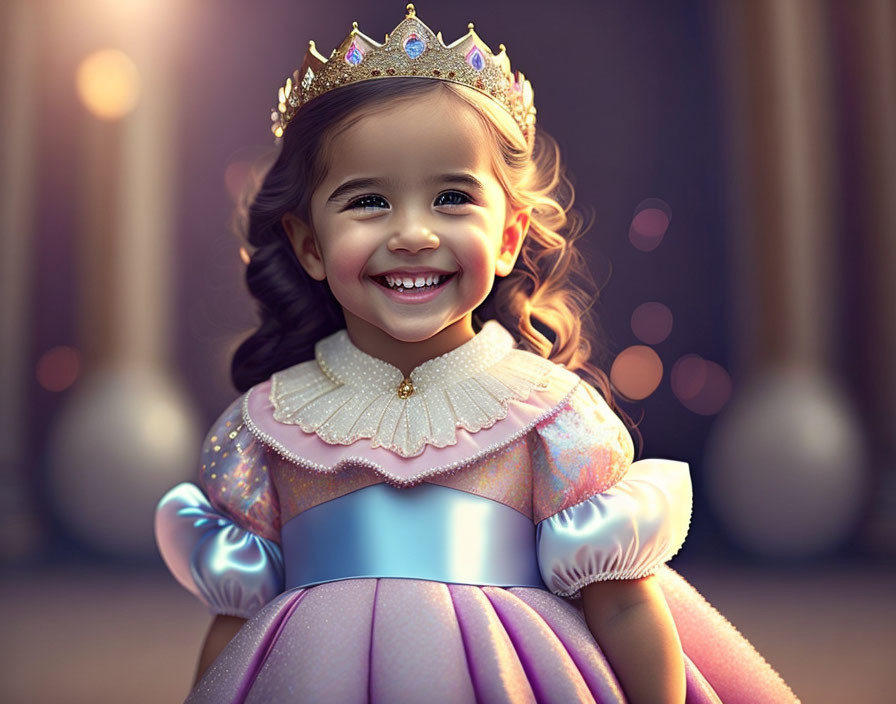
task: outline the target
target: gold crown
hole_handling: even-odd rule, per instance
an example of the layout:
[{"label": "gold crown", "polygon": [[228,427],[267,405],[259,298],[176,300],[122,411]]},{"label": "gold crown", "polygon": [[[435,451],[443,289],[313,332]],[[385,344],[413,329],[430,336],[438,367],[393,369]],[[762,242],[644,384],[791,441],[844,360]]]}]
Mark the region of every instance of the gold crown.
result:
[{"label": "gold crown", "polygon": [[474,31],[472,22],[468,26],[468,33],[450,45],[445,45],[440,32],[436,35],[417,17],[413,4],[408,4],[406,17],[381,44],[359,31],[357,21],[348,35],[327,59],[321,56],[312,40],[301,68],[278,90],[278,105],[272,113],[272,130],[276,138],[280,138],[290,122],[304,104],[325,93],[343,86],[363,81],[402,77],[416,77],[447,81],[468,86],[490,97],[506,109],[518,124],[528,144],[533,144],[535,129],[534,94],[530,82],[518,71],[512,73],[504,44],[499,45],[499,53],[495,56]]}]

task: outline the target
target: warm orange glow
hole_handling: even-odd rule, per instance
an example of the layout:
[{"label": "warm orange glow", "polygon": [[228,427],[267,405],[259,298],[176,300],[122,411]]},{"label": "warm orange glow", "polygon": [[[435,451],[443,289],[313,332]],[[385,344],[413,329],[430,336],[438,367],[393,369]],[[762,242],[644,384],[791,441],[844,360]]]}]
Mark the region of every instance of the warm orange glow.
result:
[{"label": "warm orange glow", "polygon": [[86,108],[96,117],[106,120],[117,120],[131,112],[138,102],[140,90],[140,77],[136,64],[123,52],[111,48],[94,52],[85,58],[78,67],[76,75],[76,85],[78,96]]},{"label": "warm orange glow", "polygon": [[247,265],[250,263],[251,258],[249,253],[246,248],[241,246],[239,250],[240,257],[244,264]]},{"label": "warm orange glow", "polygon": [[68,388],[77,380],[80,369],[80,353],[75,348],[68,346],[57,346],[46,351],[40,358],[37,364],[35,373],[37,381],[44,389],[54,392],[59,392]]},{"label": "warm orange glow", "polygon": [[663,375],[663,364],[659,357],[652,348],[641,345],[636,345],[627,348],[620,353],[613,362],[610,373],[611,380],[615,387],[625,396],[633,400],[641,400],[653,393],[659,385]]}]

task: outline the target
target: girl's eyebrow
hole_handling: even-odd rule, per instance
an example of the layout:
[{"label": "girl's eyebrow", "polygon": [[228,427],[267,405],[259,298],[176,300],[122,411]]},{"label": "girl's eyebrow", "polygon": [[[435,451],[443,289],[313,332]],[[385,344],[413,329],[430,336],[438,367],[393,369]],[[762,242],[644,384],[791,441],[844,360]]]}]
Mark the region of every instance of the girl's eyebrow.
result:
[{"label": "girl's eyebrow", "polygon": [[441,175],[431,179],[431,183],[447,183],[466,186],[483,192],[484,187],[481,181],[472,175],[467,173],[450,173]]},{"label": "girl's eyebrow", "polygon": [[[394,183],[389,179],[373,177],[359,177],[347,181],[337,187],[329,197],[327,203],[335,201],[346,194],[355,191],[374,189],[385,187],[395,187]],[[466,186],[481,191],[485,190],[482,182],[471,174],[465,173],[449,173],[436,176],[426,181],[434,184],[442,183]]]},{"label": "girl's eyebrow", "polygon": [[337,200],[342,196],[349,192],[360,190],[365,190],[390,185],[391,181],[387,179],[367,177],[361,177],[359,178],[351,179],[338,186],[331,194],[328,199],[327,203]]}]

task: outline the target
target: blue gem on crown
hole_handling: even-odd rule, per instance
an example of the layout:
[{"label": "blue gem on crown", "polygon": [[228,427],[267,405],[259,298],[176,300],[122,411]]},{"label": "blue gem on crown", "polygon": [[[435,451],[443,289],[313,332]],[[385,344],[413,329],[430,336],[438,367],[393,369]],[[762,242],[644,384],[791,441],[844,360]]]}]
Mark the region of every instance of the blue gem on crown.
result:
[{"label": "blue gem on crown", "polygon": [[480,49],[475,44],[465,57],[470,66],[471,66],[477,71],[481,71],[485,65],[485,59]]},{"label": "blue gem on crown", "polygon": [[352,44],[349,50],[346,54],[345,58],[347,62],[353,65],[357,65],[361,63],[363,59],[363,52],[359,49],[355,43]]},{"label": "blue gem on crown", "polygon": [[410,34],[404,43],[404,49],[406,53],[411,59],[415,59],[424,53],[426,47],[424,41],[415,34]]}]

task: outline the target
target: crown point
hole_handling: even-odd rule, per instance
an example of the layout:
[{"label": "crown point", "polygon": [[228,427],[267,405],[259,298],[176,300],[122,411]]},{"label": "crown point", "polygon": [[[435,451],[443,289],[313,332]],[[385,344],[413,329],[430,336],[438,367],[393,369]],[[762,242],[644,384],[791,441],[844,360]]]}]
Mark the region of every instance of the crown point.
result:
[{"label": "crown point", "polygon": [[499,45],[499,51],[503,51],[502,52],[506,51],[506,46],[502,43],[500,44]]},{"label": "crown point", "polygon": [[474,23],[470,22],[467,26],[468,30],[472,31],[474,28]]},{"label": "crown point", "polygon": [[409,3],[406,7],[407,15],[409,17],[415,17],[416,13],[414,4],[413,3]]}]

